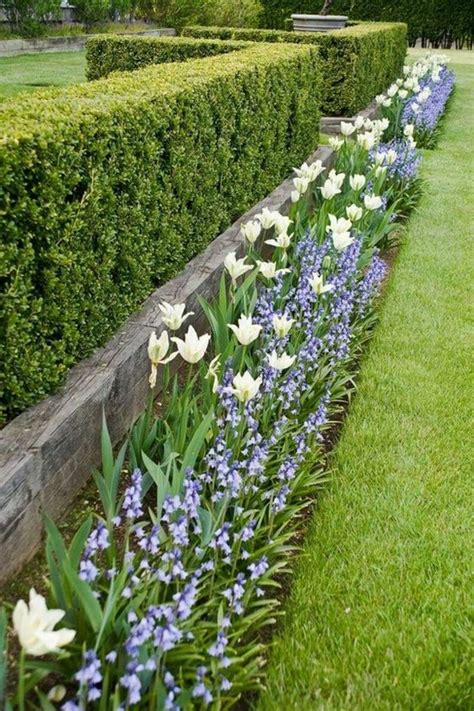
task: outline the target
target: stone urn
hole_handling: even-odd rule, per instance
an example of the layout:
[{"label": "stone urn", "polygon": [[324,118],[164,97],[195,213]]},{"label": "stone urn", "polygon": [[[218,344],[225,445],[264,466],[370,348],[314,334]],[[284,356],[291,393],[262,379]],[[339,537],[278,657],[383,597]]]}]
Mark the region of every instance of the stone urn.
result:
[{"label": "stone urn", "polygon": [[297,14],[292,14],[291,18],[293,22],[293,27],[294,31],[305,32],[327,32],[333,30],[345,28],[348,18],[347,16],[339,15],[319,15]]}]

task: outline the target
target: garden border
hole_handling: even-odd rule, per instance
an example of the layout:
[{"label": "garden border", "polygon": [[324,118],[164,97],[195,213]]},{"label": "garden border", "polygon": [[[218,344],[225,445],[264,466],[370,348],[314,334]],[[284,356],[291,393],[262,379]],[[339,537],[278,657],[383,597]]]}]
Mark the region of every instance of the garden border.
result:
[{"label": "garden border", "polygon": [[[65,383],[58,392],[22,413],[0,432],[0,558],[3,564],[0,569],[0,583],[6,582],[37,550],[41,540],[43,511],[57,519],[65,515],[67,508],[89,477],[92,467],[100,463],[100,428],[104,409],[112,441],[118,444],[145,406],[149,391],[149,362],[147,352],[148,337],[153,329],[159,334],[164,328],[158,304],[164,300],[171,302],[183,301],[195,314],[185,327],[192,323],[201,332],[205,320],[198,301],[199,296],[208,297],[217,291],[225,255],[231,251],[244,252],[244,244],[240,232],[240,224],[252,218],[266,206],[286,214],[291,204],[292,179],[290,176],[265,198],[254,206],[217,237],[174,278],[153,292],[144,303],[141,309],[129,318],[106,346],[70,370]],[[319,158],[328,168],[334,160],[334,150],[321,145],[309,158],[310,163]]]},{"label": "garden border", "polygon": [[343,121],[347,123],[353,123],[357,116],[362,116],[366,119],[372,119],[376,118],[378,106],[374,100],[369,106],[350,117],[338,116],[322,116],[320,120],[320,132],[325,134],[336,135],[340,133],[340,123]]}]

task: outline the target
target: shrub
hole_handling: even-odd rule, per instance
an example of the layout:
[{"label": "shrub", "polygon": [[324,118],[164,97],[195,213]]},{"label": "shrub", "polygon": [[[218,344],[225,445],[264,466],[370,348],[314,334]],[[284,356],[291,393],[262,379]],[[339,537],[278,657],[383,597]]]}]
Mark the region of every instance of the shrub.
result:
[{"label": "shrub", "polygon": [[[389,3],[384,0],[334,0],[331,10],[331,14],[347,14],[352,18],[360,20],[385,21],[399,21],[407,23],[410,42],[414,44],[417,38],[430,41],[435,46],[444,45],[449,46],[454,40],[459,47],[466,43],[471,47],[474,28],[474,17],[471,0],[458,0],[454,3],[450,0],[399,0]],[[286,19],[293,13],[317,13],[323,4],[322,0],[261,0],[263,6],[262,25],[271,28],[284,28]]]},{"label": "shrub", "polygon": [[4,404],[10,416],[40,399],[62,380],[67,368],[102,344],[159,284],[173,276],[224,228],[277,185],[317,145],[321,81],[316,48],[256,45],[227,55],[152,67],[61,90],[48,90],[5,103],[0,118],[0,204],[5,282],[2,311]]},{"label": "shrub", "polygon": [[34,36],[42,33],[43,27],[43,21],[49,19],[57,19],[60,14],[60,0],[3,0],[2,7],[10,27],[25,36]]},{"label": "shrub", "polygon": [[272,30],[204,27],[185,27],[182,35],[203,38],[211,38],[255,41],[260,42],[285,42],[318,44],[324,66],[324,74],[322,112],[328,115],[351,115],[367,105],[375,95],[382,91],[400,74],[406,52],[406,26],[400,23],[361,23],[344,29],[326,33],[303,33]]},{"label": "shrub", "polygon": [[103,36],[90,38],[86,46],[87,68],[86,73],[89,80],[105,77],[113,71],[129,71],[138,69],[150,64],[158,64],[217,55],[227,53],[248,46],[248,43],[224,42],[217,40],[202,40],[180,37],[167,37],[163,38],[145,37],[113,37]]}]

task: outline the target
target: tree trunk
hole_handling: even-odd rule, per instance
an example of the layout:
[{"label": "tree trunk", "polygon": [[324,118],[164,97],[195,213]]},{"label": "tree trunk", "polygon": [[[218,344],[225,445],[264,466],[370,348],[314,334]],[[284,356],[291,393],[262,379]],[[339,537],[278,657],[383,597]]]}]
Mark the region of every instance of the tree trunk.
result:
[{"label": "tree trunk", "polygon": [[321,15],[328,15],[332,5],[333,1],[334,0],[325,0],[324,4],[320,12]]}]

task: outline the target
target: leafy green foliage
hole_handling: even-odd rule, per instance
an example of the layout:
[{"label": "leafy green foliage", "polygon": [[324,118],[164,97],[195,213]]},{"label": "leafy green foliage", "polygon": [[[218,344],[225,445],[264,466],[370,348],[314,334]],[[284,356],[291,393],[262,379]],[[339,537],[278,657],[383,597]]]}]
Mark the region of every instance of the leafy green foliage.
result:
[{"label": "leafy green foliage", "polygon": [[60,0],[5,0],[2,4],[2,9],[11,28],[19,32],[25,36],[41,34],[42,30],[41,22],[45,19],[54,19],[59,15],[60,9]]},{"label": "leafy green foliage", "polygon": [[307,33],[270,30],[206,27],[185,27],[182,34],[189,37],[280,43],[299,43],[317,45],[320,51],[324,74],[322,112],[327,115],[352,115],[370,103],[374,96],[382,91],[400,74],[406,52],[406,26],[400,23],[361,23],[341,30],[325,33]]},{"label": "leafy green foliage", "polygon": [[[418,38],[427,39],[435,46],[448,46],[455,40],[461,48],[466,42],[471,47],[474,28],[474,17],[471,0],[458,0],[454,3],[450,0],[397,0],[397,2],[386,2],[386,0],[334,0],[331,9],[331,14],[348,14],[350,19],[361,20],[406,22],[408,26],[410,44]],[[262,18],[262,25],[266,27],[284,28],[286,20],[294,13],[318,13],[322,5],[322,0],[262,0],[263,9]]]},{"label": "leafy green foliage", "polygon": [[59,91],[49,90],[4,104],[0,120],[0,197],[6,281],[2,309],[3,332],[2,357],[3,404],[12,416],[53,390],[70,366],[100,346],[158,285],[173,276],[224,228],[275,187],[318,143],[321,78],[316,48],[285,45],[266,46],[256,45],[240,51],[200,60],[156,66]]}]

